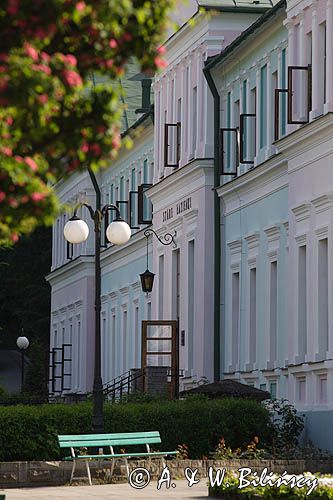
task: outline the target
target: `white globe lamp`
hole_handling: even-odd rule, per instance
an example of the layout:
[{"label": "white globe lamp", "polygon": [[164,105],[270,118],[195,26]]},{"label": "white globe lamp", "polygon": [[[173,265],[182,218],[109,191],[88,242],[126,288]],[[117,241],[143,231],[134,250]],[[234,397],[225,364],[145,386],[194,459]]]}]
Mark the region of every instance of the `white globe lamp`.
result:
[{"label": "white globe lamp", "polygon": [[89,228],[86,222],[74,215],[64,226],[64,237],[69,243],[76,244],[82,243],[87,240],[89,233]]},{"label": "white globe lamp", "polygon": [[29,342],[28,338],[24,336],[19,336],[21,337],[18,337],[16,342],[17,346],[20,350],[26,350],[29,346]]},{"label": "white globe lamp", "polygon": [[112,243],[116,245],[121,245],[126,243],[130,239],[131,235],[131,231],[130,227],[126,222],[119,218],[109,224],[106,231],[107,239]]}]

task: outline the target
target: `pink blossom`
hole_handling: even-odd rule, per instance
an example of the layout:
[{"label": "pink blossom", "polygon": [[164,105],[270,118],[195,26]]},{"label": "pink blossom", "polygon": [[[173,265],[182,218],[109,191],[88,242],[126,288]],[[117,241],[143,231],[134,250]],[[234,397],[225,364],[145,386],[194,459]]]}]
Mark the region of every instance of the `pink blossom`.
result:
[{"label": "pink blossom", "polygon": [[48,36],[48,32],[42,28],[40,27],[38,27],[35,31],[34,33],[35,37],[39,39],[39,40],[43,40]]},{"label": "pink blossom", "polygon": [[75,56],[69,54],[65,56],[65,60],[71,65],[73,66],[77,66],[77,60]]},{"label": "pink blossom", "polygon": [[38,97],[38,101],[42,104],[46,104],[48,101],[48,96],[45,94],[40,95]]},{"label": "pink blossom", "polygon": [[70,86],[74,87],[79,86],[81,86],[83,82],[79,74],[74,71],[66,70],[64,70],[63,73],[64,78],[66,83]]},{"label": "pink blossom", "polygon": [[17,14],[18,14],[19,8],[19,0],[9,0],[8,3],[7,11],[9,15],[13,16]]},{"label": "pink blossom", "polygon": [[24,204],[28,202],[29,201],[29,197],[27,195],[23,195],[21,198],[21,203]]},{"label": "pink blossom", "polygon": [[121,145],[121,141],[120,134],[118,133],[113,137],[112,142],[112,147],[117,150],[119,149]]},{"label": "pink blossom", "polygon": [[14,158],[18,163],[23,163],[24,161],[23,157],[18,155],[15,155]]},{"label": "pink blossom", "polygon": [[30,170],[36,171],[38,170],[38,166],[36,162],[30,157],[26,157],[24,160],[27,165],[32,169]]},{"label": "pink blossom", "polygon": [[5,200],[6,196],[5,192],[0,191],[0,203]]},{"label": "pink blossom", "polygon": [[85,153],[87,153],[89,149],[88,143],[86,142],[84,142],[81,147],[80,150]]},{"label": "pink blossom", "polygon": [[7,71],[7,67],[3,65],[0,65],[0,71],[1,73],[5,73]]},{"label": "pink blossom", "polygon": [[95,156],[99,156],[100,155],[102,151],[101,146],[97,143],[92,143],[89,148]]},{"label": "pink blossom", "polygon": [[38,51],[28,43],[26,41],[24,44],[24,48],[26,55],[30,57],[33,61],[38,61],[39,57]]},{"label": "pink blossom", "polygon": [[13,208],[17,208],[18,206],[18,202],[17,200],[13,198],[9,198],[8,201],[9,206]]},{"label": "pink blossom", "polygon": [[19,237],[17,233],[12,233],[11,237],[11,241],[14,243],[16,243],[18,241]]},{"label": "pink blossom", "polygon": [[51,73],[51,69],[47,66],[43,64],[33,64],[32,67],[34,70],[43,72],[48,75],[52,74]]},{"label": "pink blossom", "polygon": [[110,59],[106,60],[106,66],[107,68],[111,68],[114,64],[114,60],[113,59]]},{"label": "pink blossom", "polygon": [[86,6],[85,2],[81,1],[76,4],[76,9],[81,12],[86,8]]},{"label": "pink blossom", "polygon": [[9,77],[6,76],[6,77],[1,78],[0,81],[0,92],[4,92],[7,88],[8,87],[8,83]]},{"label": "pink blossom", "polygon": [[109,43],[110,48],[115,49],[118,45],[117,41],[115,39],[111,39]]},{"label": "pink blossom", "polygon": [[133,38],[131,34],[127,32],[123,34],[122,39],[126,42],[130,42],[132,39]]},{"label": "pink blossom", "polygon": [[13,123],[13,118],[11,116],[7,116],[5,120],[7,124],[11,126]]},{"label": "pink blossom", "polygon": [[12,156],[12,149],[8,147],[4,146],[3,145],[0,149],[1,153],[2,153],[7,156]]},{"label": "pink blossom", "polygon": [[51,58],[50,55],[43,51],[42,53],[41,51],[41,59],[46,62],[49,62]]},{"label": "pink blossom", "polygon": [[31,194],[30,197],[34,202],[37,202],[43,200],[45,197],[46,196],[45,193],[44,193],[35,192]]},{"label": "pink blossom", "polygon": [[162,69],[166,68],[168,64],[165,60],[157,56],[158,57],[155,57],[154,61],[157,68]]},{"label": "pink blossom", "polygon": [[157,48],[157,50],[158,54],[163,55],[166,53],[166,48],[165,46],[161,46]]}]

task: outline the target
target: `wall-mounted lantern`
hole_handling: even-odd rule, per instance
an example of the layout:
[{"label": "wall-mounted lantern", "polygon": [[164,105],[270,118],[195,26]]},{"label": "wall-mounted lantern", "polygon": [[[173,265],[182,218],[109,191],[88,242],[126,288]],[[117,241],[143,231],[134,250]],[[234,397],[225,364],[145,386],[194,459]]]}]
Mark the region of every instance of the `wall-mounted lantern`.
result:
[{"label": "wall-mounted lantern", "polygon": [[157,234],[153,229],[149,228],[144,231],[144,234],[146,238],[147,246],[147,268],[145,272],[140,274],[141,283],[143,292],[147,293],[147,294],[151,292],[153,288],[153,285],[155,274],[149,271],[148,259],[148,240],[150,235],[155,235],[159,242],[165,245],[169,245],[172,243],[175,249],[177,245],[174,239],[177,234],[175,230],[174,234],[166,233],[164,236],[160,237]]}]

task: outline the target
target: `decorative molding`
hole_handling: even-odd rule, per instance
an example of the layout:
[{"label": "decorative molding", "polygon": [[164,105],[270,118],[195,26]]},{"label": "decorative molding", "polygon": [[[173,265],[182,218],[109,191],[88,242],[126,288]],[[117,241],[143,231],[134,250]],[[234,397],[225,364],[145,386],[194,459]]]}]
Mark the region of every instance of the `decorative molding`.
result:
[{"label": "decorative molding", "polygon": [[128,286],[124,286],[126,287],[119,288],[119,291],[122,296],[128,295],[129,293],[129,288]]},{"label": "decorative molding", "polygon": [[235,239],[237,240],[228,241],[227,244],[229,248],[231,256],[237,254],[241,252],[242,244],[242,240],[240,239]]},{"label": "decorative molding", "polygon": [[113,291],[109,293],[109,295],[111,299],[112,300],[116,300],[118,297],[118,291]]},{"label": "decorative molding", "polygon": [[257,256],[251,256],[253,257],[249,257],[248,260],[247,259],[249,269],[257,267]]},{"label": "decorative molding", "polygon": [[318,214],[328,210],[331,208],[332,204],[332,195],[330,195],[324,194],[312,200],[311,201],[315,208],[315,212]]},{"label": "decorative molding", "polygon": [[291,209],[291,210],[294,214],[296,222],[300,222],[309,218],[310,216],[311,210],[311,206],[310,202],[306,202],[302,204]]},{"label": "decorative molding", "polygon": [[295,239],[296,242],[298,246],[302,246],[306,245],[307,241],[308,235],[309,234],[305,233],[304,234],[296,236]]},{"label": "decorative molding", "polygon": [[248,246],[248,250],[253,250],[258,248],[260,243],[260,234],[259,232],[255,232],[255,233],[247,235],[243,238],[247,241]]},{"label": "decorative molding", "polygon": [[137,292],[141,290],[141,285],[140,281],[135,281],[137,282],[132,283],[130,286],[131,289],[135,292]]},{"label": "decorative molding", "polygon": [[101,296],[101,303],[103,304],[107,302],[109,297],[108,294],[104,294],[102,295]]},{"label": "decorative molding", "polygon": [[272,262],[274,262],[278,260],[277,255],[277,249],[273,249],[267,252],[267,254],[270,264]]},{"label": "decorative molding", "polygon": [[319,240],[323,239],[328,238],[328,227],[326,224],[325,226],[317,227],[314,231],[316,235],[318,240]]},{"label": "decorative molding", "polygon": [[280,237],[281,229],[279,225],[275,224],[275,225],[270,227],[264,228],[264,231],[266,235],[268,245],[267,254],[271,262],[275,260],[277,260],[277,252],[279,248]]}]

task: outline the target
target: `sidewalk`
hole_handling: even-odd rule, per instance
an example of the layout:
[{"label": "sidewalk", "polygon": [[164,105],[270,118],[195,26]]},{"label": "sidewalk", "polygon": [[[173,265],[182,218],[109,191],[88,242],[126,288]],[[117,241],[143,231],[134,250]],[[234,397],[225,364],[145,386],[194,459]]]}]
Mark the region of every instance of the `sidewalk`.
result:
[{"label": "sidewalk", "polygon": [[157,487],[157,482],[153,481],[145,488],[141,490],[135,489],[128,484],[116,484],[91,486],[74,486],[68,487],[64,486],[54,487],[45,487],[14,489],[0,490],[0,494],[6,494],[6,500],[91,500],[108,500],[127,499],[132,500],[165,499],[175,499],[179,500],[188,499],[199,500],[208,498],[208,490],[205,478],[200,483],[189,487],[187,481],[180,480],[173,482],[176,486],[167,490],[164,484],[158,492]]}]

